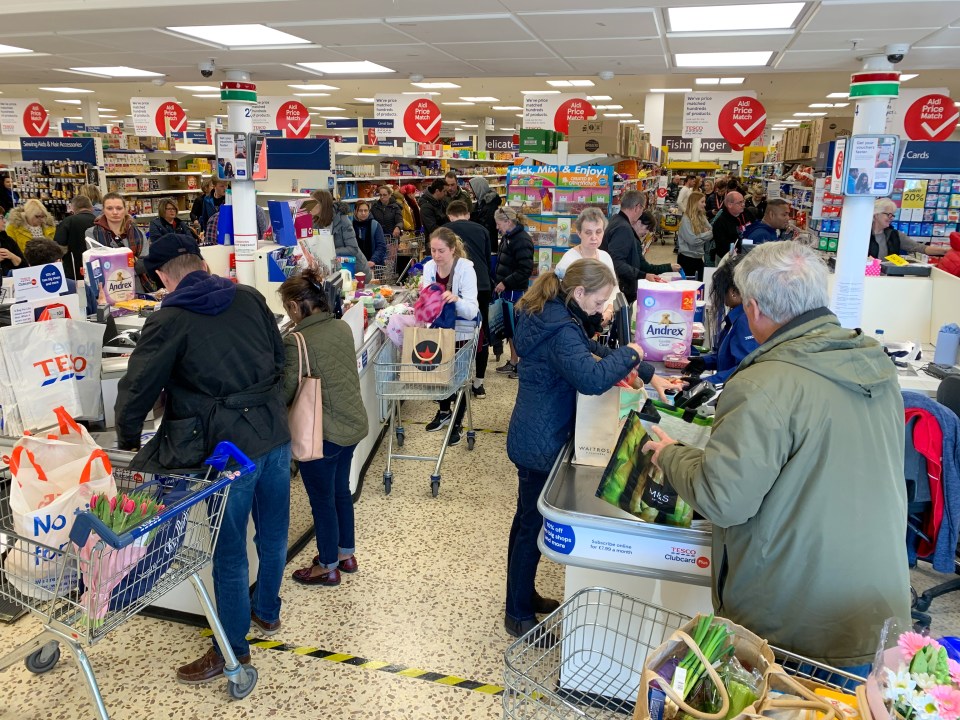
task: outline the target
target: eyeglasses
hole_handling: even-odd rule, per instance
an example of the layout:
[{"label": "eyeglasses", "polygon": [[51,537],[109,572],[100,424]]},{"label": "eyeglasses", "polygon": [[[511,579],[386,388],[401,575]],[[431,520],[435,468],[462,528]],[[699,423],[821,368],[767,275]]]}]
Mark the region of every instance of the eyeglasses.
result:
[{"label": "eyeglasses", "polygon": [[890,212],[882,212],[878,214],[888,217],[892,218],[895,217],[896,213]]}]

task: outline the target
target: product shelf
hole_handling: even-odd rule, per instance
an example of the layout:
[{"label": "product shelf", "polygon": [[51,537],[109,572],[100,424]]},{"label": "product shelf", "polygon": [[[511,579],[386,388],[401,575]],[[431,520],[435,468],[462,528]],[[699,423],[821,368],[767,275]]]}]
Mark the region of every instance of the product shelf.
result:
[{"label": "product shelf", "polygon": [[344,152],[338,151],[336,154],[337,159],[343,158],[384,159],[417,160],[444,160],[454,162],[485,163],[495,163],[514,164],[514,159],[469,158],[440,156],[442,157],[437,157],[388,153]]},{"label": "product shelf", "polygon": [[[380,181],[397,180],[420,180],[442,178],[444,175],[401,175],[397,176],[342,176],[337,178],[337,183],[346,182]],[[474,177],[493,178],[506,178],[506,173],[501,174],[481,175],[467,174],[458,176],[466,178]]]},{"label": "product shelf", "polygon": [[175,172],[167,171],[157,172],[109,172],[105,173],[105,177],[149,177],[172,176],[210,176],[210,173],[203,173],[199,171],[179,171]]},{"label": "product shelf", "polygon": [[140,191],[135,191],[121,190],[122,194],[126,196],[161,196],[187,194],[199,194],[202,192],[199,187],[192,189],[172,189],[162,190]]}]

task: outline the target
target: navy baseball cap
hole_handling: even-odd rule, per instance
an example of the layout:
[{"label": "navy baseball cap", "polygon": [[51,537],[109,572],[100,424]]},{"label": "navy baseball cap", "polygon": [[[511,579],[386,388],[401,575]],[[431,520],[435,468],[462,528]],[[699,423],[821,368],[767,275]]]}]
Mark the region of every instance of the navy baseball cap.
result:
[{"label": "navy baseball cap", "polygon": [[144,268],[150,276],[155,277],[155,271],[172,260],[183,255],[191,254],[202,258],[197,242],[191,236],[174,233],[169,233],[151,241],[147,256],[143,258]]}]

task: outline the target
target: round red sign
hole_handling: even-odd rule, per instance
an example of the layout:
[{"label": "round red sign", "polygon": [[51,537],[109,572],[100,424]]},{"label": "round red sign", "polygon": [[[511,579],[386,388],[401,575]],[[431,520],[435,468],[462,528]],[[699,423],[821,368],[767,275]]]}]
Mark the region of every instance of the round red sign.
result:
[{"label": "round red sign", "polygon": [[665,187],[658,187],[656,193],[657,197],[663,199],[661,198],[666,198],[666,197],[668,193],[668,189]]},{"label": "round red sign", "polygon": [[705,556],[699,556],[696,561],[697,566],[704,569],[710,567],[710,559]]},{"label": "round red sign", "polygon": [[833,172],[833,176],[836,180],[841,181],[843,177],[843,166],[845,157],[845,153],[842,148],[837,154]]},{"label": "round red sign", "polygon": [[404,112],[403,125],[406,135],[415,142],[432,142],[438,138],[440,134],[442,118],[440,109],[431,99],[419,98],[412,101]]},{"label": "round red sign", "polygon": [[555,114],[554,121],[555,130],[565,134],[569,134],[569,125],[571,121],[578,122],[589,120],[596,115],[596,111],[589,101],[584,99],[574,98],[561,103]]},{"label": "round red sign", "polygon": [[123,133],[122,129],[118,126],[113,126],[111,129],[111,134],[120,135],[124,134]]},{"label": "round red sign", "polygon": [[183,132],[186,130],[187,122],[186,114],[182,108],[177,102],[169,101],[159,106],[156,112],[155,119],[155,123],[160,135],[166,135],[168,131],[167,124],[169,121],[169,132]]},{"label": "round red sign", "polygon": [[23,125],[28,136],[35,137],[42,137],[48,134],[50,127],[49,115],[46,109],[40,103],[35,102],[28,104],[25,109],[23,119]]},{"label": "round red sign", "polygon": [[721,110],[718,117],[718,127],[721,134],[731,145],[735,150],[740,150],[762,135],[766,124],[766,112],[764,107],[757,99],[746,96],[731,99]]},{"label": "round red sign", "polygon": [[950,97],[940,94],[930,94],[918,99],[909,107],[904,116],[904,127],[907,135],[911,140],[936,141],[944,141],[950,137],[960,120],[960,109],[955,106],[953,101]]},{"label": "round red sign", "polygon": [[283,132],[283,137],[301,139],[309,136],[311,125],[310,115],[307,107],[298,101],[286,101],[279,107],[276,118],[276,127]]}]

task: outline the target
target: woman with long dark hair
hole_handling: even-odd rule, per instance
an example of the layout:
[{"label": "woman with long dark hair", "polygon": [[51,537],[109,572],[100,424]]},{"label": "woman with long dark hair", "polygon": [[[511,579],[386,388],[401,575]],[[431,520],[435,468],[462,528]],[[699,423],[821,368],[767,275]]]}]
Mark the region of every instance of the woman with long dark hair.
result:
[{"label": "woman with long dark hair", "polygon": [[350,482],[351,466],[356,446],[369,432],[368,420],[361,396],[352,332],[347,323],[334,317],[323,287],[323,279],[316,270],[307,269],[283,282],[279,290],[284,309],[296,326],[284,339],[285,365],[283,389],[288,407],[293,402],[300,382],[301,365],[296,332],[302,336],[306,349],[306,365],[301,372],[320,378],[323,410],[323,458],[299,462],[300,474],[310,501],[318,554],[310,566],[293,572],[292,578],[300,584],[334,586],[341,583],[341,572],[352,573],[358,569],[355,553],[355,524]]},{"label": "woman with long dark hair", "polygon": [[729,258],[718,267],[711,278],[710,305],[714,313],[711,352],[701,357],[706,369],[717,371],[703,379],[717,385],[724,383],[737,368],[742,360],[759,346],[750,329],[745,311],[742,306],[742,297],[734,281],[734,270],[746,255],[737,255]]}]

